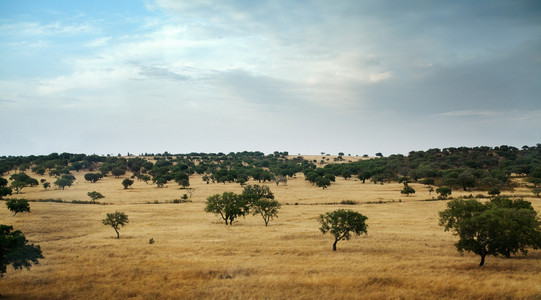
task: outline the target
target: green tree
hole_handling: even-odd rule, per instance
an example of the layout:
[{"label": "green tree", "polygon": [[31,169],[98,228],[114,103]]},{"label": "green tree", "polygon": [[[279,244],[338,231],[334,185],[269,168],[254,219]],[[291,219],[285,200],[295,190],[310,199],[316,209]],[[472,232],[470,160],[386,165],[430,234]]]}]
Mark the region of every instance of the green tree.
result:
[{"label": "green tree", "polygon": [[58,178],[54,183],[56,185],[63,190],[64,190],[66,186],[69,187],[72,185],[72,181],[67,178],[61,177],[62,178]]},{"label": "green tree", "polygon": [[0,177],[0,198],[1,200],[3,196],[12,195],[12,190],[9,186],[8,188],[7,185],[8,181],[4,178]]},{"label": "green tree", "polygon": [[106,197],[104,196],[100,193],[96,191],[91,191],[93,192],[88,192],[87,195],[91,198],[92,202],[94,202],[100,199],[102,199]]},{"label": "green tree", "polygon": [[266,226],[268,226],[269,221],[275,217],[277,217],[278,211],[282,205],[276,200],[274,200],[274,194],[270,190],[269,186],[251,185],[247,185],[244,189],[240,197],[244,198],[245,202],[252,210],[253,215],[260,214],[264,221]]},{"label": "green tree", "polygon": [[134,182],[133,180],[127,178],[122,181],[122,185],[124,186],[124,189],[128,189]]},{"label": "green tree", "polygon": [[103,175],[99,173],[88,173],[84,175],[84,179],[89,182],[94,183],[98,181],[102,178],[103,178]]},{"label": "green tree", "polygon": [[321,225],[320,229],[323,234],[330,232],[334,236],[333,251],[336,251],[336,243],[342,239],[349,240],[352,232],[353,233],[358,236],[362,233],[367,233],[367,229],[368,227],[366,223],[367,217],[355,211],[342,209],[339,209],[332,212],[328,212],[320,215],[318,220]]},{"label": "green tree", "polygon": [[[541,192],[541,188],[539,187],[535,187],[533,188],[532,189],[532,193],[533,193],[538,197],[540,197]],[[1,198],[1,192],[0,194],[0,200]]]},{"label": "green tree", "polygon": [[225,192],[221,195],[219,194],[215,194],[207,198],[206,206],[205,211],[209,213],[219,214],[224,221],[226,225],[232,225],[233,221],[240,216],[245,216],[245,214],[249,212],[249,208],[248,203],[244,198],[232,192]]},{"label": "green tree", "polygon": [[241,195],[245,201],[247,205],[251,206],[252,205],[258,201],[264,199],[270,199],[270,200],[274,199],[274,195],[268,186],[259,185],[255,184],[256,185],[249,185],[245,187],[244,187],[243,191]]},{"label": "green tree", "polygon": [[401,190],[401,194],[405,194],[408,198],[410,194],[415,194],[415,189],[412,187],[408,185],[405,185],[403,189]]},{"label": "green tree", "polygon": [[459,252],[473,252],[481,257],[480,266],[484,265],[486,256],[491,255],[495,256],[502,255],[507,257],[518,252],[526,254],[528,246],[536,249],[541,247],[541,224],[530,202],[522,200],[513,200],[498,197],[486,203],[482,203],[475,199],[463,200],[453,200],[447,204],[447,209],[439,213],[440,217],[439,224],[444,227],[446,231],[451,231],[455,235],[459,237],[459,241],[454,244]]},{"label": "green tree", "polygon": [[444,199],[445,199],[452,194],[452,191],[450,187],[445,187],[439,187],[436,189],[436,193],[440,195],[439,198]]},{"label": "green tree", "polygon": [[12,226],[4,225],[0,224],[0,278],[7,270],[7,266],[11,265],[15,270],[25,268],[30,269],[32,263],[38,264],[38,260],[43,258],[41,249],[39,245],[29,244],[28,241],[22,232],[18,230],[14,231]]},{"label": "green tree", "polygon": [[43,185],[44,189],[46,190],[50,187],[50,183],[48,182],[44,182]]},{"label": "green tree", "polygon": [[178,172],[174,174],[174,181],[176,182],[185,189],[186,188],[190,186],[188,173],[187,174],[183,172]]},{"label": "green tree", "polygon": [[30,212],[30,207],[28,201],[24,199],[11,199],[5,202],[8,209],[16,215],[18,213],[26,212]]},{"label": "green tree", "polygon": [[112,175],[116,177],[114,178],[117,178],[125,174],[126,172],[126,170],[122,168],[118,167],[116,167],[111,170]]},{"label": "green tree", "polygon": [[327,177],[317,177],[316,180],[316,186],[323,188],[321,189],[326,189],[327,187],[331,185],[331,180]]},{"label": "green tree", "polygon": [[119,231],[118,233],[119,228],[123,227],[129,222],[128,217],[124,212],[115,211],[114,213],[108,213],[106,214],[106,218],[102,220],[103,225],[108,225],[112,227],[115,231],[117,235],[117,239],[119,239]]},{"label": "green tree", "polygon": [[14,190],[16,194],[19,194],[21,190],[25,187],[30,186],[35,186],[39,184],[39,182],[35,179],[29,176],[25,173],[17,173],[10,176],[11,181],[12,180],[11,184],[11,188]]},{"label": "green tree", "polygon": [[488,190],[488,194],[493,197],[500,195],[501,192],[499,188],[495,187],[493,187]]},{"label": "green tree", "polygon": [[253,213],[254,215],[259,214],[261,215],[264,221],[266,226],[268,226],[269,221],[275,217],[278,217],[278,210],[280,209],[281,205],[277,200],[271,199],[266,199],[264,198],[257,201],[253,204]]}]

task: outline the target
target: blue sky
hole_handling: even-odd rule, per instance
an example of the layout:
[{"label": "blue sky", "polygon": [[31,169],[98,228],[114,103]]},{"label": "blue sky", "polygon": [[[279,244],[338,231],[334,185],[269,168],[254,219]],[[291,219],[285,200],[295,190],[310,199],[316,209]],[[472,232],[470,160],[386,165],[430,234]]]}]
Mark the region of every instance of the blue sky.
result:
[{"label": "blue sky", "polygon": [[414,150],[462,146],[534,145],[541,141],[541,4],[537,1],[172,1],[0,1],[0,155],[47,154],[53,152],[71,152],[92,154],[161,152],[184,153],[192,152],[273,151],[308,154],[345,152],[355,155],[405,153]]}]

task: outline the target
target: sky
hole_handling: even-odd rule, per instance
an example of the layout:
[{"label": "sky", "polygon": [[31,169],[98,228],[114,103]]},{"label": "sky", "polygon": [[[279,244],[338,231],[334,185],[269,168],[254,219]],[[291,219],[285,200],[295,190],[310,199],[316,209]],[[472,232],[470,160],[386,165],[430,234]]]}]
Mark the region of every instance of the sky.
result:
[{"label": "sky", "polygon": [[511,145],[517,147],[541,143],[541,2],[534,0],[446,1],[304,0],[218,1],[132,0],[82,1],[0,0],[0,155],[37,155],[57,152],[96,154],[221,152],[260,151],[267,153],[286,150],[291,154],[345,153],[353,155],[396,154],[433,148]]}]

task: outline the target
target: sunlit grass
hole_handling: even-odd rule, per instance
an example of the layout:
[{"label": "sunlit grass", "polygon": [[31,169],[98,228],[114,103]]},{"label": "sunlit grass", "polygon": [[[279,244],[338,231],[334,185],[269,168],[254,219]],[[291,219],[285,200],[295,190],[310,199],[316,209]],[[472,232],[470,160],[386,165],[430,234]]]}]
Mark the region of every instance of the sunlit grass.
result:
[{"label": "sunlit grass", "polygon": [[[122,178],[105,178],[94,185],[83,181],[83,173],[78,173],[75,185],[65,190],[45,190],[41,187],[25,188],[17,198],[89,201],[87,192],[95,190],[104,194],[107,205],[31,202],[31,212],[13,216],[5,207],[0,209],[0,223],[12,225],[25,233],[28,239],[42,247],[44,259],[30,270],[14,271],[10,268],[0,282],[0,292],[5,298],[52,299],[123,299],[192,298],[233,299],[265,298],[269,299],[420,298],[541,298],[541,251],[537,250],[511,259],[488,257],[485,268],[478,268],[479,258],[471,254],[460,255],[454,248],[455,237],[438,226],[438,211],[445,209],[446,201],[418,201],[432,198],[425,186],[411,184],[418,192],[409,198],[400,194],[401,184],[375,184],[337,178],[337,182],[325,190],[311,186],[301,175],[289,181],[287,186],[269,184],[277,199],[283,204],[278,216],[265,227],[260,215],[241,218],[231,226],[225,226],[219,217],[203,212],[205,197],[225,191],[241,192],[239,184],[205,184],[198,175],[190,178],[195,193],[188,203],[169,204],[164,202],[180,199],[184,192],[174,182],[161,189],[137,180],[129,190],[123,190]],[[368,235],[338,242],[336,253],[332,251],[332,236],[320,234],[316,216],[338,208],[353,209],[368,217]],[[129,216],[130,223],[120,230],[119,241],[113,229],[100,223],[106,212],[123,211]],[[541,211],[541,200],[529,197],[537,211]],[[356,205],[334,204],[345,200],[356,201]],[[518,189],[515,193],[528,194],[527,190]],[[159,200],[159,205],[149,204]]]}]

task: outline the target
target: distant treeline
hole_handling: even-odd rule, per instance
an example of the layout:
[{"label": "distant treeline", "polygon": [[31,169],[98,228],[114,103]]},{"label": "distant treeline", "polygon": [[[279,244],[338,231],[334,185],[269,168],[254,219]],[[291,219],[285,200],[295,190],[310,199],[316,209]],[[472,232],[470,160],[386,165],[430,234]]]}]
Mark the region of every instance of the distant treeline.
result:
[{"label": "distant treeline", "polygon": [[456,189],[468,190],[511,187],[510,176],[523,177],[537,188],[541,183],[541,143],[534,146],[524,146],[520,149],[511,146],[487,147],[465,147],[437,149],[430,149],[426,151],[413,151],[406,155],[397,154],[386,157],[379,155],[375,158],[361,160],[347,163],[341,155],[331,161],[323,154],[320,160],[307,160],[300,156],[290,157],[287,152],[276,152],[266,155],[262,152],[208,153],[171,154],[167,152],[160,154],[147,154],[139,156],[106,156],[64,153],[60,154],[0,157],[0,176],[12,171],[23,173],[30,171],[38,175],[46,174],[57,177],[69,174],[73,171],[86,171],[93,175],[85,176],[86,180],[94,182],[105,176],[120,177],[131,171],[130,176],[146,182],[151,181],[161,187],[173,180],[184,187],[189,187],[189,176],[196,173],[202,175],[203,180],[209,183],[228,183],[235,182],[242,185],[249,180],[255,180],[261,182],[274,181],[278,184],[287,184],[287,180],[300,172],[304,173],[306,180],[317,186],[327,188],[339,175],[346,179],[355,178],[364,183],[368,181],[381,184],[394,181],[420,182],[428,185],[447,186]]}]

